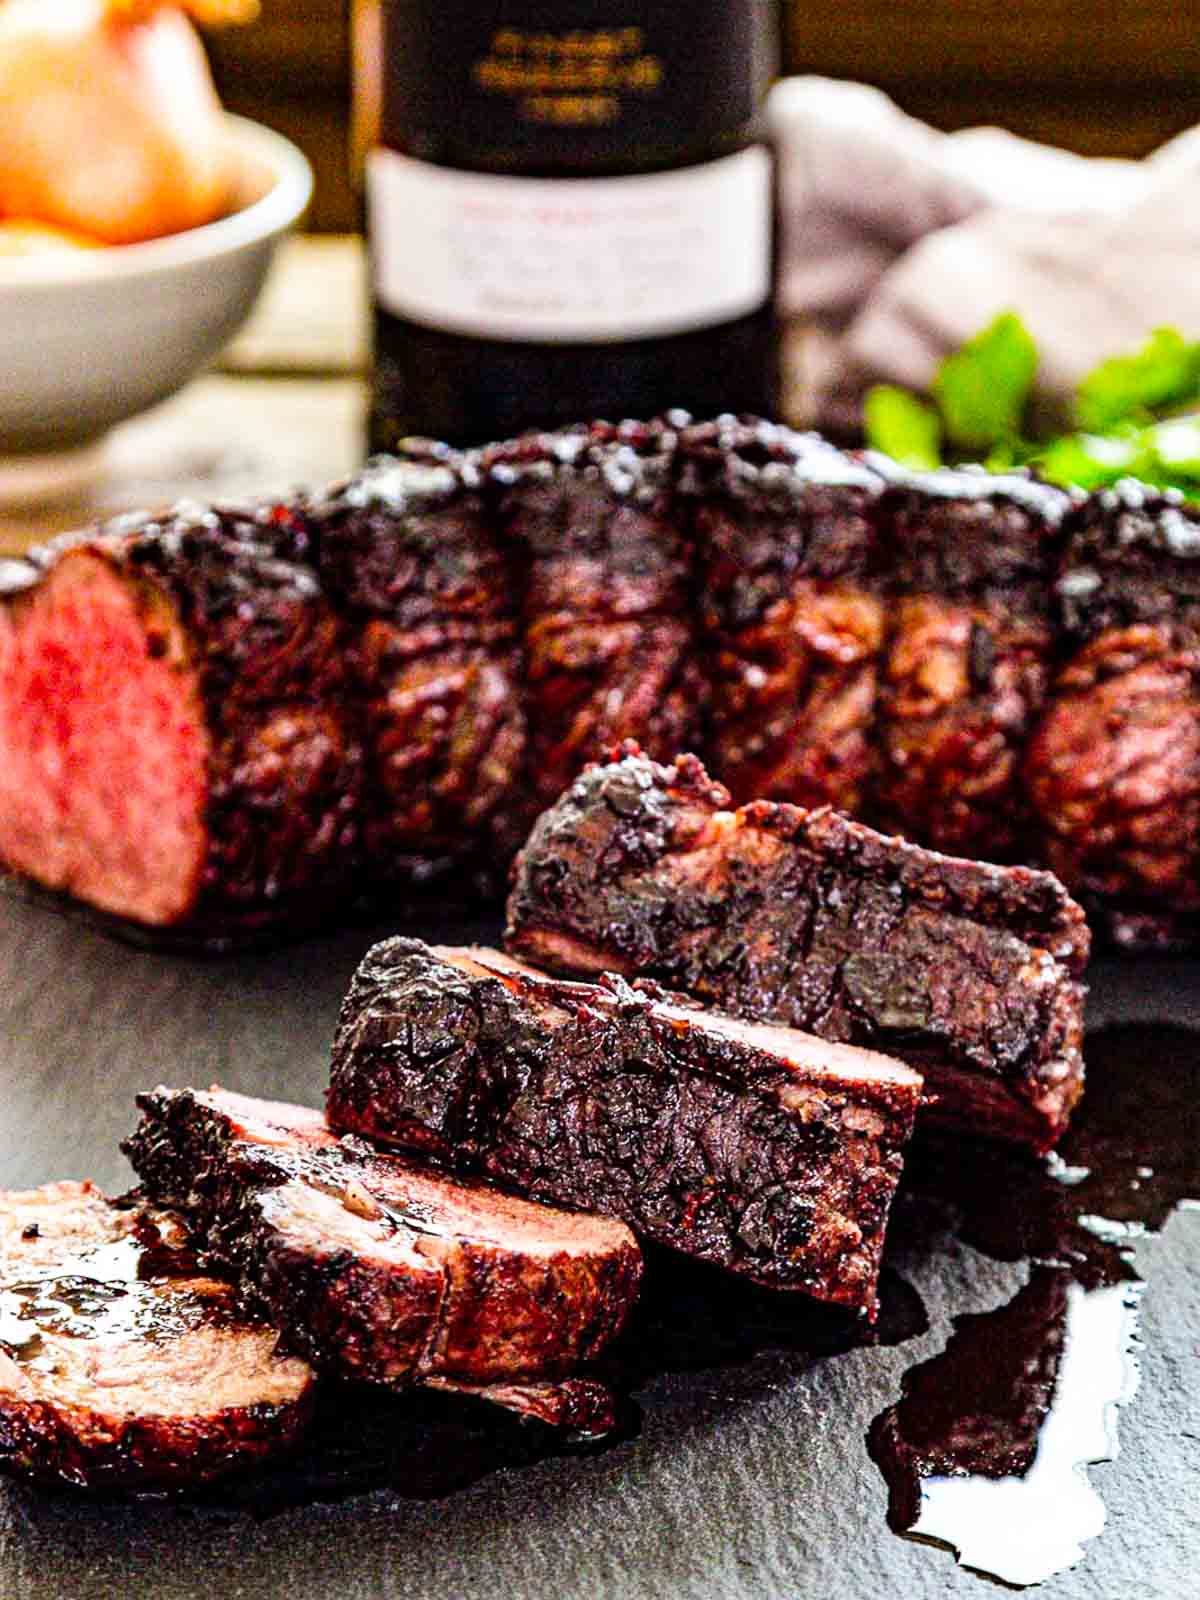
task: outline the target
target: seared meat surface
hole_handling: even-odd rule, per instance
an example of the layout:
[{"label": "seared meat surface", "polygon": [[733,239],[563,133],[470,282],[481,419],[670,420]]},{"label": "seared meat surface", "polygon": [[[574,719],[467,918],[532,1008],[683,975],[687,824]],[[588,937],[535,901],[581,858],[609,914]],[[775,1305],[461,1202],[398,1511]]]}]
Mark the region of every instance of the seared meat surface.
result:
[{"label": "seared meat surface", "polygon": [[330,911],[386,899],[438,875],[493,889],[540,809],[553,804],[586,763],[630,736],[657,760],[696,750],[739,803],[759,799],[840,810],[929,847],[984,860],[1048,864],[1122,944],[1200,942],[1200,720],[1196,537],[1200,512],[1134,482],[1082,500],[1019,473],[915,472],[770,423],[726,417],[697,425],[676,413],[654,422],[591,423],[460,452],[419,439],[323,493],[252,507],[191,508],[125,519],[0,568],[0,865],[173,942],[222,947],[313,927]]},{"label": "seared meat surface", "polygon": [[1195,935],[1200,920],[1200,514],[1173,494],[1160,495],[1132,483],[1093,497],[1072,518],[1059,593],[1067,655],[1056,678],[1051,704],[1027,755],[1025,781],[1042,830],[1040,847],[1045,858],[1100,914],[1121,942],[1159,944]]},{"label": "seared meat surface", "polygon": [[516,955],[556,971],[649,976],[748,1019],[778,1022],[897,1055],[923,1072],[936,1099],[930,1114],[941,1121],[1047,1148],[1061,1135],[1082,1088],[1082,973],[1090,945],[1083,913],[1051,874],[958,861],[882,836],[833,812],[758,802],[731,812],[728,793],[690,756],[665,767],[629,750],[622,759],[591,768],[540,818],[517,861],[508,911],[507,947]]},{"label": "seared meat surface", "polygon": [[878,661],[884,635],[885,613],[876,511],[883,482],[878,475],[817,437],[762,423],[726,421],[686,429],[681,438],[680,494],[693,519],[704,657],[713,695],[708,763],[737,799],[770,798],[856,810],[864,800],[875,766],[874,727]]},{"label": "seared meat surface", "polygon": [[211,1258],[235,1272],[290,1345],[330,1374],[391,1385],[440,1378],[452,1385],[484,1386],[560,1377],[597,1353],[619,1329],[637,1290],[641,1262],[633,1237],[620,1222],[553,1210],[415,1168],[351,1138],[339,1140],[318,1112],[228,1093],[161,1089],[140,1097],[142,1123],[124,1148],[153,1197],[185,1207]]},{"label": "seared meat surface", "polygon": [[1019,769],[1025,745],[1044,703],[1053,650],[1052,591],[1062,520],[1072,502],[1067,494],[1020,476],[1000,477],[974,470],[905,475],[872,456],[873,464],[891,480],[881,508],[892,598],[880,696],[878,793],[868,811],[873,821],[938,850],[999,861],[1027,859],[1030,846],[1027,803]]},{"label": "seared meat surface", "polygon": [[767,1284],[858,1307],[872,1308],[887,1215],[921,1093],[920,1075],[887,1058],[779,1028],[750,1025],[659,994],[639,993],[617,977],[586,984],[555,981],[491,950],[431,949],[416,940],[394,939],[372,949],[356,975],[336,1032],[327,1113],[332,1126],[412,1149],[457,1172],[480,1173],[518,1194],[622,1217],[643,1236]]},{"label": "seared meat surface", "polygon": [[695,743],[704,696],[689,607],[690,558],[672,491],[675,435],[670,429],[628,423],[617,428],[599,424],[494,446],[481,453],[480,464],[501,530],[522,573],[525,692],[530,731],[529,795],[531,815],[553,801],[582,765],[624,737],[634,737],[663,758]]},{"label": "seared meat surface", "polygon": [[513,813],[525,759],[526,729],[517,643],[516,596],[502,550],[480,499],[478,471],[456,453],[416,445],[401,459],[376,462],[305,509],[323,585],[341,614],[352,619],[353,657],[363,701],[368,774],[363,836],[372,869],[387,878],[424,876],[462,857],[509,855],[520,839]]},{"label": "seared meat surface", "polygon": [[303,1360],[277,1353],[277,1332],[239,1311],[233,1286],[200,1269],[178,1219],[167,1213],[113,1205],[92,1184],[63,1182],[32,1191],[0,1193],[0,1468],[44,1481],[104,1489],[165,1489],[199,1484],[257,1463],[291,1446],[302,1432],[311,1412],[313,1372]]}]

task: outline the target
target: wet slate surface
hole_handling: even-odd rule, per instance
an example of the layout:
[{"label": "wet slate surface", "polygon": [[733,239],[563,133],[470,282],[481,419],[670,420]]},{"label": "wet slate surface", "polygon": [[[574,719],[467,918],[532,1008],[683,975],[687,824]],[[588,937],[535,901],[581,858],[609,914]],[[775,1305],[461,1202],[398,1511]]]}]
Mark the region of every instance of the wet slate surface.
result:
[{"label": "wet slate surface", "polygon": [[[797,1334],[765,1327],[772,1352],[754,1355],[736,1338],[742,1290],[680,1281],[679,1308],[704,1337],[648,1341],[639,1433],[605,1451],[560,1456],[522,1434],[480,1444],[477,1420],[461,1414],[404,1415],[396,1424],[419,1442],[411,1475],[394,1474],[395,1486],[326,1503],[288,1493],[253,1515],[232,1496],[206,1504],[99,1505],[0,1482],[0,1594],[7,1600],[286,1594],[299,1600],[401,1595],[419,1600],[608,1596],[765,1600],[777,1596],[983,1596],[987,1581],[956,1566],[947,1550],[899,1539],[887,1528],[887,1488],[865,1445],[870,1423],[899,1397],[904,1373],[943,1350],[956,1317],[1010,1303],[1031,1271],[1019,1252],[926,1226],[901,1232],[890,1255],[891,1342],[853,1349],[807,1322]],[[354,965],[377,930],[358,929],[272,953],[219,962],[159,956],[123,947],[39,907],[0,902],[0,1184],[7,1188],[85,1174],[116,1190],[130,1180],[116,1144],[131,1126],[134,1090],[159,1081],[223,1085],[278,1097],[318,1101],[336,1009]],[[1120,1417],[1120,1458],[1090,1469],[1110,1521],[1081,1564],[1035,1590],[1050,1600],[1181,1600],[1194,1593],[1200,1519],[1200,1211],[1183,1209],[1135,1246],[1135,1266],[1144,1277],[1142,1389]],[[1178,1089],[1191,1069],[1187,1038],[1157,1031],[1162,1022],[1196,1030],[1195,1089],[1200,1100],[1200,962],[1102,962],[1094,973],[1090,1025],[1145,1024],[1124,1036],[1124,1080],[1154,1074],[1169,1053]],[[488,936],[483,919],[419,927],[439,940]],[[1003,1230],[1003,1203],[987,1223]],[[668,1283],[659,1312],[676,1304]]]}]

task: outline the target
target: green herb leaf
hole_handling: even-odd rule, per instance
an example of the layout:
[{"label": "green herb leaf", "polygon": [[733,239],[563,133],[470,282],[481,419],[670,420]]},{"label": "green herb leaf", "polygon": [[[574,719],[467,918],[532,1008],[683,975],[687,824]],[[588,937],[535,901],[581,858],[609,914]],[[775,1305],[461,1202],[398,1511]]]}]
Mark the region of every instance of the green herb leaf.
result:
[{"label": "green herb leaf", "polygon": [[1116,482],[1123,477],[1137,475],[1139,465],[1144,464],[1145,452],[1137,438],[1108,437],[1077,433],[1063,436],[1050,442],[1030,463],[1041,476],[1063,486],[1093,490]]},{"label": "green herb leaf", "polygon": [[934,381],[933,391],[941,410],[947,435],[956,446],[971,451],[988,451],[1018,435],[1039,359],[1034,341],[1016,313],[1003,313],[959,351],[943,360]]},{"label": "green herb leaf", "polygon": [[936,412],[907,391],[891,385],[879,385],[869,389],[864,402],[864,423],[867,443],[904,465],[919,469],[934,468],[941,464],[940,447],[941,426]]},{"label": "green herb leaf", "polygon": [[1163,468],[1181,478],[1192,480],[1200,479],[1200,416],[1191,415],[1162,422],[1152,430],[1154,450]]},{"label": "green herb leaf", "polygon": [[1148,422],[1156,410],[1183,404],[1200,395],[1200,346],[1188,343],[1176,329],[1164,327],[1155,330],[1145,345],[1133,355],[1112,358],[1102,363],[1079,384],[1074,408],[1079,428],[1095,433],[1106,432],[1125,420]]}]

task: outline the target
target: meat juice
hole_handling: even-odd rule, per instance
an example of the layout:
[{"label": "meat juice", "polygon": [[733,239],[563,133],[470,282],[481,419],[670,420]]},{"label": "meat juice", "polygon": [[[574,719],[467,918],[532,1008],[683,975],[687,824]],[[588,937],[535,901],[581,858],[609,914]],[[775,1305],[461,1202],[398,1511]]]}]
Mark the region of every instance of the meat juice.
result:
[{"label": "meat juice", "polygon": [[1079,1561],[1106,1523],[1105,1504],[1081,1468],[1118,1455],[1117,1409],[1137,1391],[1139,1307],[1145,1287],[1132,1249],[1200,1196],[1194,1031],[1160,1024],[1120,1024],[1091,1033],[1088,1040],[1089,1095],[1057,1153],[1042,1163],[995,1145],[919,1146],[906,1172],[907,1200],[894,1220],[892,1237],[903,1255],[940,1214],[956,1238],[994,1260],[1029,1263],[1029,1278],[1010,1301],[983,1313],[954,1316],[954,1330],[942,1350],[904,1375],[900,1400],[875,1420],[867,1443],[889,1487],[889,1521],[895,1532],[953,1547],[963,1565],[1016,1586],[1041,1582]]},{"label": "meat juice", "polygon": [[684,8],[668,0],[488,0],[387,0],[360,6],[357,34],[360,143],[365,144],[374,326],[371,446],[384,451],[413,433],[469,444],[589,416],[652,416],[670,408],[774,414],[777,398],[772,157],[763,137],[759,111],[778,47],[778,11],[772,0],[698,0]]}]

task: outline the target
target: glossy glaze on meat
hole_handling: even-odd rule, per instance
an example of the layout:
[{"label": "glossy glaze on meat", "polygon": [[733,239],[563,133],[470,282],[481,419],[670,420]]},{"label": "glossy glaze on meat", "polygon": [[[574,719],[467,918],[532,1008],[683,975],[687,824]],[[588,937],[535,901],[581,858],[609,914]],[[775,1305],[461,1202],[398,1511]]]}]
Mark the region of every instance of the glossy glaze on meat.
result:
[{"label": "glossy glaze on meat", "polygon": [[1041,714],[1053,661],[1052,588],[1059,553],[1061,524],[1072,503],[1067,493],[1018,477],[999,477],[973,470],[907,475],[872,457],[890,483],[880,509],[891,597],[879,701],[877,789],[867,812],[876,824],[944,852],[1001,861],[1030,859],[1034,844],[1020,764],[1029,734]]},{"label": "glossy glaze on meat", "polygon": [[658,759],[694,750],[740,802],[761,798],[837,808],[926,845],[987,860],[1049,864],[1086,899],[1099,928],[1127,944],[1189,944],[1199,937],[1200,717],[1197,713],[1196,516],[1174,498],[1130,483],[1083,500],[1019,474],[913,473],[773,424],[729,418],[695,425],[675,414],[655,423],[593,423],[460,454],[423,440],[325,493],[246,509],[186,507],[160,519],[141,517],[0,570],[0,859],[12,870],[144,928],[216,945],[313,926],[329,914],[439,876],[496,887],[535,814],[615,741],[630,736]]},{"label": "glossy glaze on meat", "polygon": [[1063,650],[1049,708],[1028,749],[1024,782],[1039,820],[1044,857],[1078,892],[1118,943],[1154,946],[1193,942],[1200,928],[1200,514],[1177,497],[1126,484],[1090,499],[1071,519],[1063,568],[1058,584]]},{"label": "glossy glaze on meat", "polygon": [[523,829],[514,813],[526,759],[526,713],[521,685],[516,592],[503,551],[481,499],[479,474],[463,457],[415,442],[404,459],[376,463],[305,508],[305,523],[325,591],[352,626],[352,657],[362,703],[368,772],[363,828],[365,853],[385,881],[426,877],[467,856],[510,855]]},{"label": "glossy glaze on meat", "polygon": [[160,1089],[138,1097],[143,1120],[124,1148],[151,1195],[183,1209],[212,1259],[236,1274],[287,1342],[327,1373],[362,1381],[402,1384],[435,1378],[476,1387],[559,1378],[593,1356],[616,1334],[637,1291],[642,1261],[633,1237],[620,1222],[539,1207],[478,1185],[456,1182],[332,1133],[319,1112],[223,1092]]},{"label": "glossy glaze on meat", "polygon": [[483,450],[478,463],[499,524],[521,575],[525,693],[530,732],[527,821],[555,798],[582,766],[625,737],[635,737],[663,758],[697,743],[705,692],[697,656],[689,596],[690,555],[673,487],[676,435],[670,428],[630,424],[616,429],[603,425],[528,438]]},{"label": "glossy glaze on meat", "polygon": [[620,1216],[648,1239],[767,1284],[868,1310],[873,1307],[886,1219],[921,1094],[921,1076],[890,1059],[781,1028],[754,1026],[606,976],[593,985],[556,981],[490,950],[431,949],[415,940],[391,939],[367,954],[344,1004],[335,1043],[327,1113],[331,1126],[406,1147],[458,1173],[476,1173],[529,1198]]},{"label": "glossy glaze on meat", "polygon": [[200,1267],[177,1216],[109,1201],[90,1183],[59,1182],[31,1191],[0,1193],[0,1469],[46,1482],[103,1490],[163,1490],[200,1485],[287,1451],[302,1434],[312,1412],[314,1373],[303,1360],[277,1352],[277,1332],[240,1311],[234,1286]]},{"label": "glossy glaze on meat", "polygon": [[517,861],[508,911],[507,946],[517,956],[559,972],[649,975],[741,1017],[776,1022],[895,1054],[925,1074],[937,1120],[1047,1148],[1061,1135],[1082,1087],[1082,974],[1090,942],[1083,913],[1051,874],[951,859],[875,832],[828,809],[810,810],[762,801],[731,811],[728,793],[691,757],[664,767],[629,749],[620,759],[590,768],[538,822]]},{"label": "glossy glaze on meat", "polygon": [[767,798],[856,810],[863,804],[876,771],[875,723],[878,670],[886,619],[878,514],[883,481],[878,474],[818,438],[770,425],[730,421],[685,429],[680,448],[679,493],[694,530],[703,658],[713,697],[706,759],[738,799]]}]

